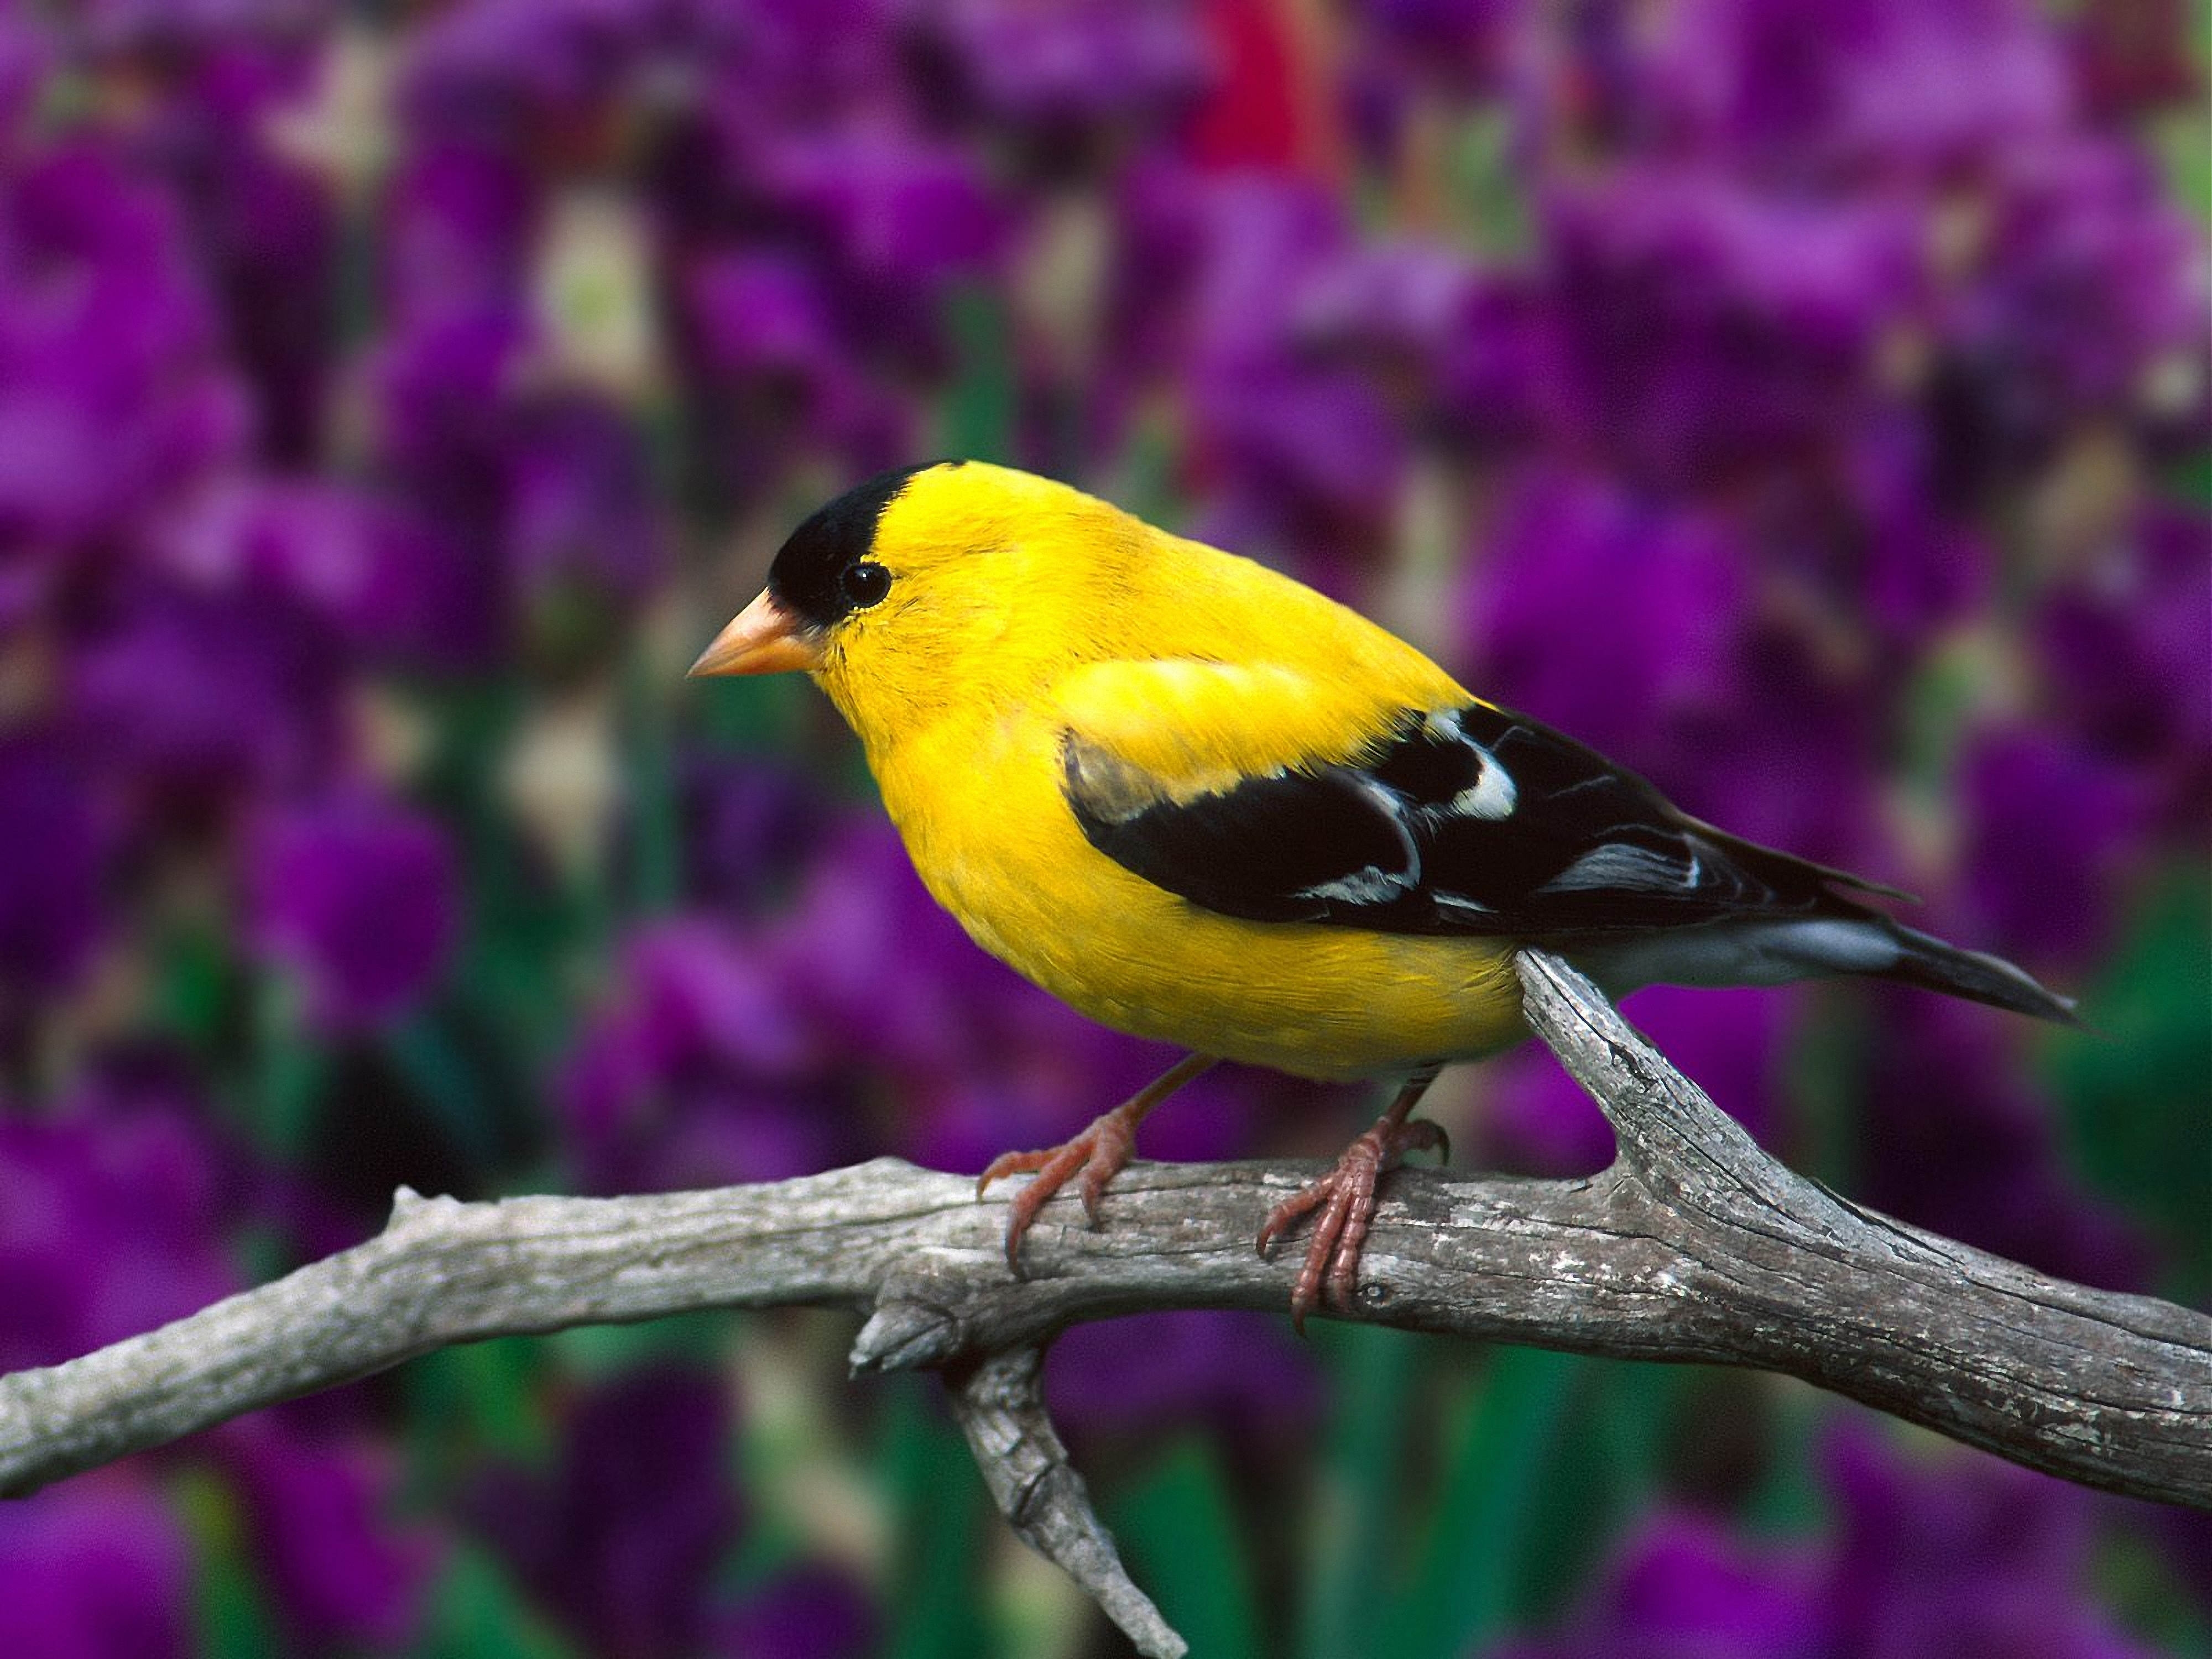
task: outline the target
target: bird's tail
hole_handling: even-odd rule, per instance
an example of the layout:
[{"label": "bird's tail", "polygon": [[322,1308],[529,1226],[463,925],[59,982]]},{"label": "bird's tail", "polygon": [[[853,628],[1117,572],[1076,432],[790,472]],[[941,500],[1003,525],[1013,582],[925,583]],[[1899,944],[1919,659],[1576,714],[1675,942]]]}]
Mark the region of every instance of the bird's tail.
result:
[{"label": "bird's tail", "polygon": [[1898,923],[1885,915],[1873,918],[1901,953],[1898,962],[1877,971],[1877,976],[1895,980],[2069,1025],[2081,1026],[2074,1000],[2050,991],[2023,969],[1997,956],[1961,948]]}]

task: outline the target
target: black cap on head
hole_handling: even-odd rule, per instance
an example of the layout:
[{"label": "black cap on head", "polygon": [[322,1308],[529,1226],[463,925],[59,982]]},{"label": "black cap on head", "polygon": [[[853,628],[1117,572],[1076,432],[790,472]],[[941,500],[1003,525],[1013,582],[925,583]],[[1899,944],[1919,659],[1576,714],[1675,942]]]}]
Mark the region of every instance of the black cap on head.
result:
[{"label": "black cap on head", "polygon": [[768,578],[768,589],[781,605],[811,626],[826,629],[859,608],[846,580],[848,573],[872,553],[881,514],[915,475],[945,463],[933,461],[885,471],[858,485],[818,509],[795,529],[775,556]]}]

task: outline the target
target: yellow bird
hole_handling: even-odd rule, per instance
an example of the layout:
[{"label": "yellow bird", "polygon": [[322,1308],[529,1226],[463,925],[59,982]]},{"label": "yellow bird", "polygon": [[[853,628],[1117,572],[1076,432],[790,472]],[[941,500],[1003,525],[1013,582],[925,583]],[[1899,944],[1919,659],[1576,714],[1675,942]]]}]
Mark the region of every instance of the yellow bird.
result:
[{"label": "yellow bird", "polygon": [[1412,646],[1298,582],[1246,559],[1166,533],[1065,484],[982,462],[948,461],[883,474],[801,523],[775,557],[765,590],[707,647],[693,675],[809,672],[860,736],[887,808],[924,883],[980,945],[1092,1019],[1191,1051],[1176,1067],[1060,1148],[1001,1157],[981,1182],[1030,1170],[1006,1230],[1009,1262],[1042,1205],[1078,1172],[1088,1210],[1132,1154],[1135,1125],[1172,1091],[1222,1057],[1316,1079],[1398,1078],[1396,1097],[1334,1168],[1266,1218],[1259,1247],[1320,1211],[1291,1304],[1295,1317],[1351,1297],[1379,1176],[1409,1150],[1442,1146],[1442,1131],[1408,1115],[1443,1064],[1494,1053],[1526,1036],[1511,954],[1524,944],[1558,951],[1616,995],[1646,983],[1764,984],[1839,972],[1885,976],[2063,1022],[2072,1007],[2010,963],[1917,933],[1835,890],[1891,890],[1734,837],[1679,812],[1644,781],[1534,720],[1477,699]]}]

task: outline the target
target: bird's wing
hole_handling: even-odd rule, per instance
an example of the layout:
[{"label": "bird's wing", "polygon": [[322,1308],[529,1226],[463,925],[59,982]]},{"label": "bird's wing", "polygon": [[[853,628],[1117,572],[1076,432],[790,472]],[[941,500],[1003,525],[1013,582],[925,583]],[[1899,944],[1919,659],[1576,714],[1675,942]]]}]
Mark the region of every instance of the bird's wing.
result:
[{"label": "bird's wing", "polygon": [[[1183,663],[1173,676],[1181,695],[1160,698],[1140,720],[1141,698],[1125,699],[1115,719],[1067,721],[1060,736],[1061,783],[1066,799],[1091,844],[1134,873],[1211,911],[1262,921],[1300,921],[1412,933],[1468,933],[1562,943],[1728,918],[1867,915],[1827,885],[1856,879],[1734,838],[1680,814],[1645,781],[1540,723],[1480,702],[1387,712],[1372,720],[1366,743],[1336,744],[1340,758],[1316,760],[1283,752],[1285,726],[1315,749],[1300,714],[1281,720],[1271,704],[1300,689],[1296,672]],[[1202,730],[1183,729],[1194,701],[1204,708]],[[1214,678],[1203,697],[1191,695],[1210,670]]]}]

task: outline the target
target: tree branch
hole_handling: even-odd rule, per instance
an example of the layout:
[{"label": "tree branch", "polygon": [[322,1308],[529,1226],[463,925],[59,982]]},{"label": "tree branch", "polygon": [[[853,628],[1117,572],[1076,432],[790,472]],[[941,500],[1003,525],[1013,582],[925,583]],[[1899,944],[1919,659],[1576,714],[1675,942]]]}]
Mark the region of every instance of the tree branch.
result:
[{"label": "tree branch", "polygon": [[[884,1159],[817,1176],[720,1191],[604,1200],[532,1196],[473,1205],[403,1193],[377,1238],[170,1325],[58,1366],[0,1377],[0,1494],[15,1495],[285,1398],[341,1383],[448,1344],[709,1308],[833,1304],[868,1311],[853,1353],[855,1370],[939,1366],[994,1495],[1025,1538],[1075,1574],[1147,1654],[1179,1654],[1181,1643],[1122,1571],[1043,1413],[1036,1386],[1043,1345],[1067,1324],[1152,1309],[1286,1309],[1297,1253],[1262,1261],[1251,1243],[1261,1217],[1312,1169],[1257,1164],[1133,1166],[1114,1182],[1095,1231],[1073,1200],[1055,1199],[1029,1237],[1020,1281],[1001,1255],[1006,1199],[976,1200],[971,1180]],[[1603,1175],[1575,1182],[1469,1177],[1408,1169],[1392,1176],[1365,1249],[1358,1304],[1340,1316],[1366,1322],[1606,1355],[1746,1364],[1793,1375],[2031,1467],[2115,1492],[2212,1509],[2212,1319],[2160,1301],[2069,1285],[1862,1209],[1778,1164],[1631,1029],[1589,984],[1557,959],[1524,951],[1520,959],[1528,1021],[1613,1121],[1620,1153]]]},{"label": "tree branch", "polygon": [[1024,1541],[1067,1571],[1145,1655],[1179,1659],[1188,1646],[1127,1575],[1047,1413],[1042,1396],[1043,1346],[1028,1346],[946,1368],[951,1405],[999,1508]]}]

